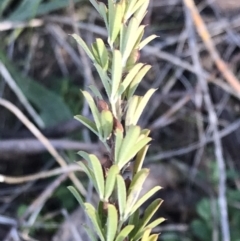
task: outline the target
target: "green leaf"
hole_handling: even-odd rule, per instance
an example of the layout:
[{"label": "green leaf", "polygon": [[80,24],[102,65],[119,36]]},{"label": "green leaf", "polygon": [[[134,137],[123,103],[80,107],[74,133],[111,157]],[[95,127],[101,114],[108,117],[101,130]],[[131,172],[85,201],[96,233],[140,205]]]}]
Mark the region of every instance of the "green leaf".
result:
[{"label": "green leaf", "polygon": [[124,227],[120,232],[116,238],[115,241],[124,241],[128,236],[130,232],[134,229],[134,225],[128,225]]},{"label": "green leaf", "polygon": [[115,185],[117,174],[119,173],[119,169],[117,165],[112,165],[108,172],[106,180],[105,191],[105,193],[104,197],[105,201],[109,201],[108,200],[112,193]]},{"label": "green leaf", "polygon": [[122,76],[122,68],[121,66],[122,58],[121,54],[119,50],[114,50],[113,55],[112,72],[112,87],[111,98],[114,102],[117,91],[118,91]]},{"label": "green leaf", "polygon": [[126,206],[126,195],[127,197],[126,191],[126,187],[125,182],[122,176],[121,175],[117,175],[117,190],[118,202],[119,212],[121,219],[123,219],[124,213]]},{"label": "green leaf", "polygon": [[114,159],[115,163],[118,163],[119,161],[118,157],[119,155],[120,149],[122,144],[123,138],[123,133],[118,129],[116,129],[115,138],[115,144],[114,155]]},{"label": "green leaf", "polygon": [[152,35],[148,37],[141,42],[138,47],[139,47],[139,51],[140,50],[149,43],[149,42],[158,37],[157,35]]},{"label": "green leaf", "polygon": [[84,203],[82,198],[76,189],[72,186],[69,186],[67,187],[69,190],[74,196],[81,206],[82,208],[86,207],[84,205]]},{"label": "green leaf", "polygon": [[117,231],[118,223],[118,216],[117,211],[115,206],[111,204],[108,204],[108,213],[107,222],[107,226],[106,241],[113,241],[115,237]]},{"label": "green leaf", "polygon": [[149,147],[149,145],[144,146],[139,152],[138,152],[136,157],[134,161],[133,168],[133,176],[139,171],[143,168],[142,167],[147,151]]},{"label": "green leaf", "polygon": [[141,140],[137,142],[134,146],[124,153],[124,155],[121,162],[119,164],[120,168],[121,168],[129,162],[142,148],[152,140],[150,137],[144,137],[142,138],[141,139]]},{"label": "green leaf", "polygon": [[140,102],[137,107],[135,112],[132,124],[137,124],[138,121],[143,111],[149,100],[153,94],[156,90],[157,89],[151,89],[147,91],[147,92],[140,101]]},{"label": "green leaf", "polygon": [[127,132],[125,137],[122,142],[121,148],[120,149],[118,158],[117,158],[120,169],[123,167],[123,163],[125,163],[127,158],[127,156],[129,149],[133,149],[132,148],[135,144],[136,143],[138,138],[140,134],[140,130],[141,130],[139,126],[130,126],[129,130]]},{"label": "green leaf", "polygon": [[149,0],[145,0],[138,10],[134,13],[134,16],[137,20],[137,24],[139,25],[141,23],[147,12],[147,9],[149,4]]},{"label": "green leaf", "polygon": [[124,12],[123,6],[121,2],[119,2],[115,4],[114,5],[113,0],[108,0],[108,5],[109,9],[108,13],[109,27],[109,44],[111,47],[112,49],[113,44],[117,37],[119,33]]},{"label": "green leaf", "polygon": [[148,241],[157,241],[159,236],[159,234],[153,234],[149,237]]},{"label": "green leaf", "polygon": [[140,220],[140,209],[138,209],[131,215],[130,216],[128,220],[128,224],[131,224],[135,226],[136,227],[137,227]]},{"label": "green leaf", "polygon": [[166,220],[165,218],[158,218],[152,222],[146,226],[148,227],[146,228],[150,228],[153,229]]},{"label": "green leaf", "polygon": [[[13,21],[18,21],[29,20],[35,17],[37,13],[38,7],[39,7],[42,0],[22,0],[15,10],[10,12],[12,13],[8,19],[8,20]],[[27,13],[29,14],[26,14]]]},{"label": "green leaf", "polygon": [[102,136],[102,133],[100,132],[101,128],[100,118],[100,114],[94,101],[91,95],[86,91],[82,91],[82,92],[84,96],[87,101],[90,108],[96,125],[99,135],[100,136]]},{"label": "green leaf", "polygon": [[97,1],[95,0],[90,0],[91,3],[98,12],[100,13],[99,10],[99,6]]},{"label": "green leaf", "polygon": [[138,24],[137,19],[134,18],[136,17],[133,17],[129,20],[129,24],[127,28],[126,29],[126,33],[124,30],[123,33],[124,35],[122,41],[122,46],[120,46],[120,50],[122,54],[122,66],[124,67],[126,64],[128,58],[133,49],[134,46],[137,38],[138,37],[136,34],[136,29],[138,29]]},{"label": "green leaf", "polygon": [[135,65],[127,75],[123,81],[120,85],[118,92],[119,97],[127,88],[142,67],[144,65],[141,63],[139,63]]},{"label": "green leaf", "polygon": [[131,210],[138,199],[140,193],[142,189],[142,186],[147,177],[149,173],[149,170],[144,168],[135,175],[133,179],[129,188],[128,193],[126,207],[124,213],[124,218],[127,218],[129,215],[131,211]]},{"label": "green leaf", "polygon": [[124,18],[125,22],[130,18],[133,13],[133,11],[132,10],[137,1],[138,0],[130,0],[132,1],[127,1],[127,4],[125,12],[125,17],[124,15],[125,19]]},{"label": "green leaf", "polygon": [[162,203],[164,201],[161,199],[157,199],[155,200],[150,204],[146,210],[145,209],[144,215],[141,221],[139,227],[138,225],[138,230],[141,230],[145,228],[145,227],[149,222],[153,216],[155,214]]},{"label": "green leaf", "polygon": [[146,0],[138,0],[135,4],[133,8],[132,9],[132,13],[134,13],[143,5]]},{"label": "green leaf", "polygon": [[139,96],[134,95],[134,96],[131,97],[128,102],[128,107],[125,119],[125,127],[127,130],[129,126],[131,126],[134,120],[135,111],[136,111],[139,100]]},{"label": "green leaf", "polygon": [[103,17],[105,25],[109,33],[108,17],[107,16],[108,11],[105,4],[101,2],[99,2],[99,12],[102,17]]},{"label": "green leaf", "polygon": [[96,87],[97,86],[91,85],[89,86],[88,86],[91,90],[95,96],[96,97],[102,100],[103,100],[102,94],[100,92]]},{"label": "green leaf", "polygon": [[143,202],[144,203],[158,191],[162,188],[159,186],[155,186],[157,187],[154,187],[140,198],[133,207],[130,213],[130,215],[131,215],[142,206]]},{"label": "green leaf", "polygon": [[110,80],[108,76],[106,71],[104,71],[100,65],[96,63],[93,65],[95,66],[98,73],[100,77],[106,92],[108,97],[110,98],[111,94],[111,88],[109,82],[110,84]]},{"label": "green leaf", "polygon": [[88,161],[91,165],[96,183],[96,188],[100,198],[102,200],[104,196],[104,177],[102,167],[100,162],[96,156],[92,154],[89,154],[83,151],[79,151],[78,154],[80,155]]},{"label": "green leaf", "polygon": [[149,240],[149,236],[151,232],[151,229],[146,229],[143,234],[141,241],[148,241]]},{"label": "green leaf", "polygon": [[53,91],[47,88],[39,82],[27,76],[25,76],[18,70],[13,62],[9,61],[7,57],[5,56],[4,52],[0,47],[0,59],[7,69],[14,80],[21,90],[22,92],[32,105],[38,110],[39,114],[45,125],[45,127],[50,127],[58,124],[65,121],[72,119],[72,114],[69,108],[61,96]]},{"label": "green leaf", "polygon": [[92,61],[95,61],[95,59],[92,53],[89,49],[88,47],[82,38],[76,34],[73,34],[71,35],[84,50],[85,52],[89,57]]},{"label": "green leaf", "polygon": [[100,220],[98,214],[96,210],[91,204],[87,203],[85,203],[85,209],[92,223],[97,234],[101,241],[105,241],[105,239],[103,235],[103,231],[102,229]]},{"label": "green leaf", "polygon": [[108,66],[108,52],[102,39],[98,38],[96,40],[97,51],[98,49],[98,55],[101,62],[101,66],[105,72],[106,70],[107,72]]},{"label": "green leaf", "polygon": [[91,121],[87,118],[81,115],[76,115],[78,116],[74,116],[74,119],[78,120],[80,122],[88,128],[94,133],[98,136],[98,131],[96,125],[93,121]]},{"label": "green leaf", "polygon": [[108,139],[111,134],[113,127],[113,116],[111,112],[112,111],[106,110],[102,110],[101,115],[101,127],[103,135],[103,140],[104,142]]},{"label": "green leaf", "polygon": [[127,93],[127,99],[130,99],[133,95],[137,88],[139,84],[142,80],[143,78],[150,69],[152,67],[149,65],[145,65],[137,74],[132,81],[128,88]]}]

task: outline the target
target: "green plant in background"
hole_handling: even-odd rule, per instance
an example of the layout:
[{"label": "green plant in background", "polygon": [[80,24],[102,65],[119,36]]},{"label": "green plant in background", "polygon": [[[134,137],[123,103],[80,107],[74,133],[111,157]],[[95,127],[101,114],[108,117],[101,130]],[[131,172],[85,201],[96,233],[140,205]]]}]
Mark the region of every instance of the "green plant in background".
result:
[{"label": "green plant in background", "polygon": [[[79,164],[92,182],[99,197],[99,202],[96,208],[91,204],[84,202],[80,195],[73,186],[69,188],[88,215],[94,228],[94,232],[88,227],[84,227],[92,240],[97,240],[95,234],[102,241],[135,241],[139,240],[146,241],[153,241],[158,239],[158,234],[151,234],[152,229],[165,220],[162,218],[152,219],[162,202],[161,198],[154,200],[140,217],[139,209],[143,203],[159,190],[159,186],[154,187],[144,195],[140,196],[141,189],[149,173],[148,169],[142,168],[143,162],[151,140],[149,136],[150,130],[141,128],[137,123],[148,101],[156,89],[151,89],[143,96],[133,95],[139,84],[151,66],[138,62],[139,52],[147,43],[157,36],[153,35],[142,41],[145,26],[140,24],[146,14],[149,0],[123,0],[116,2],[112,0],[108,0],[108,8],[104,3],[90,0],[93,5],[103,19],[108,33],[107,45],[99,38],[89,47],[77,34],[72,35],[85,51],[93,63],[99,75],[105,90],[105,96],[94,86],[90,86],[91,94],[87,90],[82,92],[91,110],[93,117],[93,121],[81,115],[74,117],[95,133],[106,148],[108,159],[103,165],[96,156],[82,151],[77,153],[86,161]],[[133,166],[131,177],[125,179],[123,175],[129,164],[133,159]]]},{"label": "green plant in background", "polygon": [[[217,240],[221,240],[220,234],[221,235],[219,227],[220,227],[219,222],[219,211],[216,198],[202,198],[197,204],[196,210],[198,217],[190,223],[190,230],[194,237],[201,241],[212,241],[215,234],[215,240],[218,235]],[[240,216],[239,212],[240,194],[239,190],[236,190],[228,186],[227,195],[227,199],[229,206],[229,218],[231,237],[231,241],[240,241]],[[208,167],[210,172],[209,176],[212,184],[216,189],[219,176],[217,164],[214,162],[209,162]],[[234,182],[239,179],[239,173],[234,170],[227,172],[227,177],[230,182]]]}]

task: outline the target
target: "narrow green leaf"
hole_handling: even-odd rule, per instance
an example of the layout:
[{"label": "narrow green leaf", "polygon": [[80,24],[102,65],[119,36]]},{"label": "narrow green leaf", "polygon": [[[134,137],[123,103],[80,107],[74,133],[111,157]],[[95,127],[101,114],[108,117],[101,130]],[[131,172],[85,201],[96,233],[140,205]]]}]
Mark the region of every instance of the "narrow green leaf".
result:
[{"label": "narrow green leaf", "polygon": [[106,180],[105,191],[105,193],[104,197],[105,201],[109,201],[108,200],[112,193],[115,185],[117,174],[119,173],[119,169],[117,165],[112,165],[108,172]]},{"label": "narrow green leaf", "polygon": [[144,2],[140,7],[134,14],[134,16],[137,20],[137,24],[139,25],[141,23],[147,12],[147,9],[149,4],[149,0],[145,0]]},{"label": "narrow green leaf", "polygon": [[94,177],[93,171],[86,165],[81,161],[80,161],[76,163],[83,169],[83,170],[87,175],[90,181],[91,180],[93,184],[93,185],[97,191],[96,182],[96,181]]},{"label": "narrow green leaf", "polygon": [[78,154],[80,155],[90,163],[91,165],[92,171],[93,169],[94,178],[96,182],[96,188],[101,200],[103,199],[104,195],[104,179],[102,167],[100,162],[96,156],[92,154],[89,154],[83,151],[79,151]]},{"label": "narrow green leaf", "polygon": [[126,195],[127,197],[126,191],[126,187],[125,182],[122,176],[121,175],[117,175],[117,193],[118,199],[119,213],[122,220],[123,218],[124,213],[126,206]]},{"label": "narrow green leaf", "polygon": [[114,50],[113,55],[112,72],[112,86],[111,99],[114,100],[117,92],[118,91],[122,76],[122,69],[120,65],[121,61],[122,63],[122,58],[121,54],[119,50]]},{"label": "narrow green leaf", "polygon": [[114,42],[116,39],[119,33],[124,12],[123,6],[121,2],[119,2],[115,4],[114,5],[113,0],[108,0],[108,5],[109,9],[108,13],[109,27],[109,44],[112,48]]},{"label": "narrow green leaf", "polygon": [[81,115],[76,115],[78,116],[74,116],[75,119],[79,121],[88,128],[94,133],[98,136],[99,134],[95,123],[87,118]]},{"label": "narrow green leaf", "polygon": [[105,25],[109,33],[108,16],[107,18],[108,14],[107,16],[108,11],[105,4],[101,2],[99,2],[99,12],[102,17],[103,17]]},{"label": "narrow green leaf", "polygon": [[100,130],[101,125],[100,120],[100,114],[94,101],[91,95],[86,91],[82,91],[82,92],[84,96],[87,101],[92,113],[97,129],[100,136],[102,136],[102,132],[101,134]]},{"label": "narrow green leaf", "polygon": [[152,35],[148,37],[141,42],[138,47],[139,47],[139,51],[140,50],[149,43],[149,42],[158,37],[157,35]]},{"label": "narrow green leaf", "polygon": [[102,167],[100,162],[96,156],[92,154],[90,154],[89,157],[94,174],[96,181],[98,191],[100,199],[102,200],[104,196],[104,177]]},{"label": "narrow green leaf", "polygon": [[[137,209],[136,212],[135,212],[131,215],[130,216],[128,220],[128,224],[130,225],[134,225],[137,229],[138,224],[141,219],[140,218],[140,209]],[[132,236],[132,233],[131,234]]]},{"label": "narrow green leaf", "polygon": [[133,31],[135,32],[130,32],[129,35],[127,31],[128,42],[125,49],[124,48],[124,53],[122,58],[123,66],[125,66],[131,54],[134,50],[134,48],[138,48],[139,47],[135,44],[140,42],[143,35],[145,26],[143,25],[137,27],[138,25],[132,27],[136,27],[137,28]]},{"label": "narrow green leaf", "polygon": [[155,186],[157,187],[154,187],[140,198],[133,207],[130,213],[130,215],[131,215],[142,206],[143,202],[144,203],[158,191],[162,188],[159,186]]},{"label": "narrow green leaf", "polygon": [[95,0],[90,0],[91,3],[98,12],[100,13],[99,10],[99,6],[97,1]]},{"label": "narrow green leaf", "polygon": [[167,219],[163,218],[158,218],[152,222],[146,226],[148,227],[146,228],[151,228],[152,229],[156,227]]},{"label": "narrow green leaf", "polygon": [[123,138],[123,133],[118,129],[116,129],[115,138],[115,142],[114,157],[114,162],[117,163],[119,162],[119,158],[118,160],[120,149],[122,144]]},{"label": "narrow green leaf", "polygon": [[143,234],[141,241],[148,241],[149,236],[151,232],[151,229],[146,229]]},{"label": "narrow green leaf", "polygon": [[105,238],[104,238],[102,229],[100,219],[99,221],[99,217],[96,210],[91,204],[87,203],[85,203],[85,209],[92,223],[97,234],[101,241],[105,241]]},{"label": "narrow green leaf", "polygon": [[142,167],[147,151],[149,147],[149,145],[144,146],[139,152],[138,152],[136,157],[134,161],[133,168],[133,176],[139,171],[143,168]]},{"label": "narrow green leaf", "polygon": [[132,10],[137,1],[138,0],[130,0],[132,1],[127,1],[127,4],[125,12],[125,17],[124,15],[125,19],[124,18],[125,22],[130,18],[133,13],[133,11]]},{"label": "narrow green leaf", "polygon": [[139,84],[148,71],[150,70],[151,66],[149,65],[145,65],[138,73],[134,78],[128,88],[127,93],[127,99],[130,99],[133,95]]},{"label": "narrow green leaf", "polygon": [[101,62],[101,66],[105,72],[106,70],[107,72],[108,66],[108,52],[102,39],[98,38],[97,37],[96,42],[98,53],[99,58]]},{"label": "narrow green leaf", "polygon": [[74,196],[81,206],[83,209],[85,207],[84,204],[83,200],[81,196],[76,189],[72,186],[69,186],[67,187],[69,190]]},{"label": "narrow green leaf", "polygon": [[120,232],[116,238],[115,241],[122,241],[126,240],[126,239],[131,231],[134,229],[134,225],[128,225],[124,227]]},{"label": "narrow green leaf", "polygon": [[113,127],[113,116],[111,111],[107,110],[102,110],[101,115],[101,127],[103,135],[103,141],[106,141],[109,137],[112,131]]},{"label": "narrow green leaf", "polygon": [[128,127],[132,125],[134,118],[135,112],[138,104],[139,98],[140,97],[135,95],[131,97],[128,101],[128,107],[125,119],[125,128],[128,129]]},{"label": "narrow green leaf", "polygon": [[153,201],[148,207],[145,211],[139,227],[137,228],[140,230],[144,229],[146,225],[147,225],[153,216],[157,211],[163,201],[162,199],[157,199]]},{"label": "narrow green leaf", "polygon": [[137,74],[139,72],[143,65],[142,63],[139,63],[135,65],[127,75],[123,81],[120,85],[118,92],[119,97],[127,88]]},{"label": "narrow green leaf", "polygon": [[135,4],[133,8],[132,9],[132,13],[134,13],[143,5],[146,0],[138,0]]},{"label": "narrow green leaf", "polygon": [[108,97],[110,98],[111,93],[111,89],[110,84],[109,85],[110,80],[108,76],[106,71],[104,71],[100,65],[96,63],[94,65],[100,77],[106,92]]},{"label": "narrow green leaf", "polygon": [[154,234],[150,235],[150,236],[148,240],[149,241],[157,241],[159,236],[159,234]]},{"label": "narrow green leaf", "polygon": [[122,55],[123,55],[125,47],[125,40],[128,28],[128,26],[124,24],[121,26],[120,33],[120,37],[119,41],[120,51]]},{"label": "narrow green leaf", "polygon": [[95,60],[93,55],[91,51],[90,51],[88,47],[81,37],[76,34],[73,34],[71,35],[84,50],[91,60],[93,61]]},{"label": "narrow green leaf", "polygon": [[121,161],[120,160],[119,167],[121,168],[127,164],[142,148],[152,140],[150,137],[145,137],[143,138],[134,145],[133,144],[132,148],[128,149],[124,154]]},{"label": "narrow green leaf", "polygon": [[124,67],[126,64],[128,58],[133,49],[135,43],[137,38],[136,31],[137,28],[138,30],[138,23],[137,19],[134,18],[136,17],[132,17],[129,21],[129,24],[126,30],[126,32],[124,36],[123,35],[123,40],[122,42],[123,46],[121,47],[122,51],[122,66]]},{"label": "narrow green leaf", "polygon": [[118,216],[117,211],[115,206],[111,204],[108,204],[108,213],[107,224],[107,228],[106,241],[113,241],[116,235],[118,224]]},{"label": "narrow green leaf", "polygon": [[91,85],[89,86],[88,86],[95,96],[96,97],[102,100],[103,100],[103,96],[102,95],[98,89],[98,88],[95,87],[97,86]]},{"label": "narrow green leaf", "polygon": [[149,100],[153,94],[156,90],[157,89],[151,89],[149,90],[148,90],[146,94],[143,97],[138,105],[134,115],[133,122],[133,124],[137,124],[138,121],[143,111]]},{"label": "narrow green leaf", "polygon": [[139,126],[130,126],[130,127],[126,134],[125,138],[124,138],[120,149],[118,159],[117,157],[119,167],[123,167],[123,163],[126,163],[126,158],[129,150],[134,146],[137,141],[138,138],[140,134],[140,130],[141,130]]},{"label": "narrow green leaf", "polygon": [[124,218],[127,218],[129,215],[131,211],[131,210],[138,199],[140,193],[142,189],[142,186],[147,177],[149,173],[149,170],[144,168],[135,175],[132,181],[129,189],[128,192],[126,207],[124,213]]},{"label": "narrow green leaf", "polygon": [[95,62],[99,64],[101,67],[101,60],[99,56],[97,44],[95,43],[93,43],[91,47],[92,49],[92,53],[94,57]]}]

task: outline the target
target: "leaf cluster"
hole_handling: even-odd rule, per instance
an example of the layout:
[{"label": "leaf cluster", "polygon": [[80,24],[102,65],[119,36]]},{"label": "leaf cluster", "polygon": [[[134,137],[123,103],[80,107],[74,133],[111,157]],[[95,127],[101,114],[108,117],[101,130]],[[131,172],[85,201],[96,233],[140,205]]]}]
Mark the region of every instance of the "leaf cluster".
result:
[{"label": "leaf cluster", "polygon": [[[91,0],[90,1],[103,19],[108,33],[107,44],[102,39],[98,39],[89,47],[80,36],[73,34],[72,36],[83,49],[91,60],[97,71],[105,90],[104,97],[95,86],[90,86],[91,93],[85,90],[81,92],[86,99],[93,117],[93,121],[81,115],[74,117],[97,135],[99,139],[106,147],[107,160],[103,165],[96,155],[90,154],[83,151],[77,153],[86,161],[78,162],[92,182],[99,197],[99,203],[97,207],[85,202],[75,188],[69,186],[70,190],[77,199],[88,215],[94,228],[94,232],[88,227],[84,227],[93,241],[98,237],[102,241],[135,241],[139,240],[146,241],[153,241],[158,239],[158,234],[151,234],[151,230],[162,222],[164,218],[158,218],[152,222],[152,218],[161,204],[161,198],[153,201],[140,218],[140,206],[161,188],[157,185],[144,195],[140,195],[143,185],[149,173],[148,169],[142,167],[151,139],[149,135],[151,130],[143,129],[138,125],[138,121],[155,89],[149,89],[144,96],[135,95],[136,89],[151,66],[143,63],[138,63],[140,51],[147,43],[157,36],[153,35],[143,40],[145,26],[141,24],[147,10],[149,0],[124,0],[118,1],[108,0],[108,8],[104,3]],[[133,167],[130,177],[124,178],[123,174],[133,160]]]}]

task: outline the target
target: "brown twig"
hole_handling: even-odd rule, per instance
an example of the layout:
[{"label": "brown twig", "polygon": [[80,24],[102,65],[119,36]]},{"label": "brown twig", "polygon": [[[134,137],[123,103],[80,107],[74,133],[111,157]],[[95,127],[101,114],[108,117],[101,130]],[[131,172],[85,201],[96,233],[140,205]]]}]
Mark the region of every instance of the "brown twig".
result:
[{"label": "brown twig", "polygon": [[[212,54],[215,54],[215,48],[210,40],[209,42],[210,38],[203,22],[199,14],[194,11],[198,11],[197,10],[194,4],[192,0],[185,0],[186,6],[187,6],[186,10],[187,26],[189,30],[189,44],[192,54],[192,59],[196,70],[199,74],[197,76],[200,88],[203,94],[203,99],[206,106],[208,112],[209,122],[211,129],[212,129],[215,155],[217,161],[219,177],[218,192],[218,200],[220,216],[222,239],[224,241],[230,241],[230,233],[228,217],[228,211],[226,195],[226,169],[224,160],[223,155],[223,150],[220,136],[218,126],[218,118],[212,102],[208,87],[207,80],[201,76],[202,71],[202,67],[200,63],[199,56],[199,52],[194,31],[193,26],[190,15],[190,11],[192,13],[192,17],[195,21],[195,25],[197,25],[197,28],[202,28],[197,31],[205,37],[206,44],[210,44],[207,48],[211,47]],[[219,56],[214,60],[219,62]]]},{"label": "brown twig", "polygon": [[[16,158],[17,155],[29,155],[38,154],[46,151],[46,149],[44,145],[38,140],[30,138],[26,139],[0,140],[0,148],[1,158]],[[97,144],[80,142],[71,140],[63,139],[48,139],[52,146],[58,150],[81,150],[97,152],[99,149],[99,145]]]},{"label": "brown twig", "polygon": [[0,183],[17,184],[23,183],[36,180],[48,178],[54,176],[61,174],[74,172],[77,171],[82,171],[81,167],[77,165],[68,165],[68,166],[56,168],[54,169],[53,170],[40,172],[36,174],[28,175],[19,177],[7,176],[0,174]]},{"label": "brown twig", "polygon": [[217,67],[229,84],[239,93],[240,93],[240,85],[239,81],[231,71],[224,61],[221,58],[217,50],[216,49],[214,44],[203,20],[199,13],[197,8],[193,0],[184,0],[185,5],[187,6],[190,11],[197,30],[211,56]]},{"label": "brown twig", "polygon": [[[60,166],[64,167],[68,166],[67,165],[65,161],[57,151],[51,144],[47,138],[40,132],[32,122],[30,122],[28,118],[14,105],[8,101],[4,99],[0,98],[0,105],[4,107],[10,111],[27,127],[32,133],[45,147],[48,151],[54,158],[59,164]],[[85,189],[77,178],[74,173],[69,173],[69,177],[72,181],[78,190],[84,195],[87,193]]]}]

